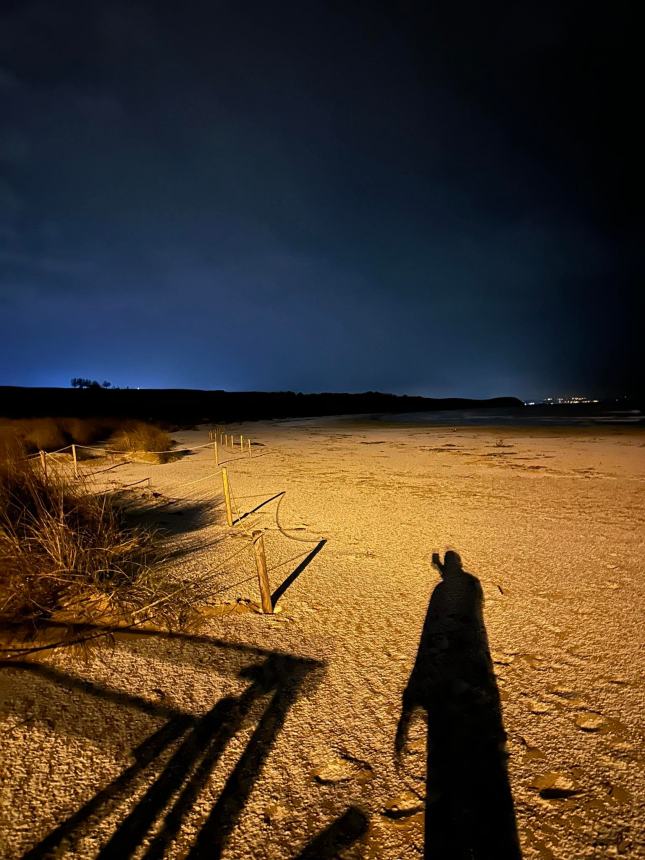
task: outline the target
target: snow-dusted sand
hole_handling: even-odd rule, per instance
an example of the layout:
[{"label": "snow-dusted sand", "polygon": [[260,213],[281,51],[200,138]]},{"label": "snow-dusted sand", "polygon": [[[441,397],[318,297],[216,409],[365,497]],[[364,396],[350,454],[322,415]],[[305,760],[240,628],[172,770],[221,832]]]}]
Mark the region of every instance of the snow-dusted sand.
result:
[{"label": "snow-dusted sand", "polygon": [[[241,514],[286,489],[278,517],[284,530],[309,544],[288,540],[275,526],[276,499],[245,519],[237,529],[264,528],[272,589],[284,584],[276,617],[232,611],[209,618],[200,633],[168,638],[141,631],[96,646],[86,659],[71,651],[47,652],[2,670],[0,853],[5,858],[46,856],[90,858],[100,856],[275,858],[318,857],[412,858],[423,855],[423,817],[413,791],[422,789],[424,728],[417,720],[398,770],[393,747],[404,689],[413,667],[429,599],[440,575],[430,566],[431,553],[455,549],[484,588],[484,616],[508,740],[508,770],[523,855],[528,858],[645,857],[643,749],[643,574],[645,435],[634,430],[422,428],[345,419],[261,423],[232,428],[258,441],[253,458],[230,459],[230,477]],[[222,514],[219,478],[180,488],[214,470],[212,451],[204,448],[175,463],[123,465],[102,477],[125,483],[150,475],[154,492],[196,501],[191,511],[168,505],[157,514],[178,535],[168,539],[184,551],[172,563],[187,576],[212,575],[213,601],[257,596],[252,550],[247,537],[229,536]],[[208,441],[206,429],[176,434],[182,445]],[[298,575],[292,576],[320,537],[327,541]]]}]

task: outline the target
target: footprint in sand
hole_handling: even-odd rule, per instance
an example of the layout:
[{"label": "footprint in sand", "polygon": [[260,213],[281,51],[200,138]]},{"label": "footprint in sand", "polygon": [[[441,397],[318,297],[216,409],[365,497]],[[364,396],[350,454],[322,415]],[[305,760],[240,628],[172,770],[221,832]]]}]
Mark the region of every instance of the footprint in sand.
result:
[{"label": "footprint in sand", "polygon": [[604,782],[603,786],[607,792],[607,796],[617,803],[629,803],[633,800],[630,792],[618,785],[608,782]]},{"label": "footprint in sand", "polygon": [[497,652],[491,652],[491,658],[494,664],[501,666],[506,666],[511,665],[514,661],[514,655]]},{"label": "footprint in sand", "polygon": [[330,754],[313,772],[314,779],[319,783],[325,785],[333,785],[354,780],[360,784],[368,782],[374,777],[374,771],[370,764],[363,760],[356,758],[345,752],[339,752]]},{"label": "footprint in sand", "polygon": [[558,703],[560,706],[572,709],[581,709],[586,707],[586,702],[581,698],[577,692],[569,688],[559,687],[551,689],[552,695],[558,697]]},{"label": "footprint in sand", "polygon": [[577,692],[571,689],[559,687],[551,690],[551,694],[558,697],[559,704],[567,708],[578,710],[573,719],[574,724],[583,731],[591,733],[609,729],[610,728],[609,721],[601,714],[588,708],[583,700],[578,696]]},{"label": "footprint in sand", "polygon": [[528,706],[530,713],[537,715],[542,715],[550,712],[551,708],[547,703],[536,700],[533,700],[529,702]]},{"label": "footprint in sand", "polygon": [[524,654],[518,655],[529,667],[529,668],[540,671],[543,671],[548,668],[545,658],[535,655],[526,653]]},{"label": "footprint in sand", "polygon": [[519,741],[522,749],[527,760],[542,759],[546,758],[546,754],[528,739],[522,736],[519,736]]}]

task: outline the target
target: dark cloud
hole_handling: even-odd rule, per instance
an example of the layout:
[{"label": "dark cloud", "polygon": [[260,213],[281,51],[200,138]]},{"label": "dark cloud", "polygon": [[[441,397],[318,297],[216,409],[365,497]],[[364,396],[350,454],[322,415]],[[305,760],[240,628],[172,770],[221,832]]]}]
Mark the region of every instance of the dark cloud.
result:
[{"label": "dark cloud", "polygon": [[132,3],[93,0],[59,3],[4,3],[0,28],[0,283],[3,383],[63,383],[78,373],[135,385],[331,390],[385,389],[417,393],[537,395],[574,389],[600,393],[637,385],[636,325],[640,314],[642,158],[637,126],[636,40],[631,7],[615,4],[600,16],[588,4],[551,2],[478,4],[372,3]]}]

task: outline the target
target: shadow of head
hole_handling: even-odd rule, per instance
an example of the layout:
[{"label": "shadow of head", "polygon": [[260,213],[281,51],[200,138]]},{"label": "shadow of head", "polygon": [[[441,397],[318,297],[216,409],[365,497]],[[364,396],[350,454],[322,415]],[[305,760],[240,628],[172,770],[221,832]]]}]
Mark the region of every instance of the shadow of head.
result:
[{"label": "shadow of head", "polygon": [[440,560],[439,553],[434,553],[432,557],[432,563],[438,570],[443,578],[453,575],[458,575],[463,572],[463,565],[460,555],[455,551],[449,550],[445,554],[443,564]]}]

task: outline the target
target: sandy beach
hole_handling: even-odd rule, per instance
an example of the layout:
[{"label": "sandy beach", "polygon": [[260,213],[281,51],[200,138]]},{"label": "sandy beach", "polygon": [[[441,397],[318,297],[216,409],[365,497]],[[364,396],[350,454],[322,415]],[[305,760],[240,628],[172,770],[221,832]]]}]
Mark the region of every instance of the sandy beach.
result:
[{"label": "sandy beach", "polygon": [[[441,578],[430,557],[454,549],[483,589],[485,629],[494,672],[504,729],[507,737],[504,756],[522,853],[525,858],[645,858],[645,780],[643,768],[643,545],[645,534],[645,432],[630,428],[523,428],[423,427],[344,417],[237,425],[226,430],[254,439],[253,457],[224,451],[239,514],[248,514],[231,530],[226,525],[212,451],[207,447],[169,464],[124,463],[101,477],[122,485],[149,477],[157,499],[185,499],[158,510],[180,576],[212,576],[212,612],[198,632],[168,637],[143,629],[100,640],[86,655],[64,648],[4,663],[0,672],[2,791],[0,798],[0,856],[72,857],[379,858],[402,860],[424,856],[425,724],[417,713],[399,761],[394,748],[404,691],[413,669],[431,595]],[[264,528],[270,580],[279,612],[262,616],[234,603],[237,597],[258,601],[253,551],[248,534]],[[180,446],[207,443],[208,428],[174,434]],[[461,694],[457,675],[451,679],[456,698]],[[487,785],[476,784],[486,804]]]}]

